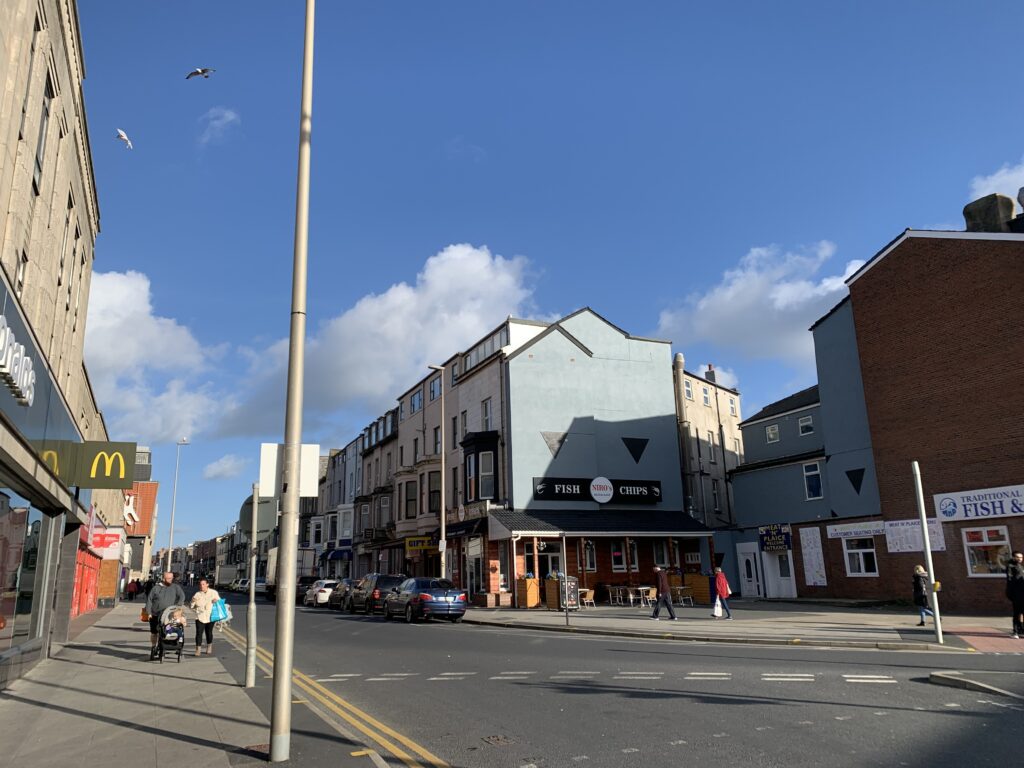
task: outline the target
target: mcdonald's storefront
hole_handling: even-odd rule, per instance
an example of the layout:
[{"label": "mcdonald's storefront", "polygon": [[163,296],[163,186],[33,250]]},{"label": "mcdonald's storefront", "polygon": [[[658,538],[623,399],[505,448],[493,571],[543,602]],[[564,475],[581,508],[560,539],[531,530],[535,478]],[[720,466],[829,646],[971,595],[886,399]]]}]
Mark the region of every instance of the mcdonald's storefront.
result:
[{"label": "mcdonald's storefront", "polygon": [[[4,281],[0,279],[0,690],[50,653],[51,644],[67,642],[71,618],[96,605],[99,559],[89,546],[81,546],[83,528],[87,529],[92,498],[90,490],[72,491],[72,473],[86,455],[68,446],[83,446],[83,439],[64,394],[55,383],[45,356],[41,354],[15,300]],[[120,483],[118,459],[111,459],[109,468],[101,457],[95,470],[102,481],[107,473],[111,483]],[[124,456],[129,487],[134,454]],[[78,481],[82,489],[90,487],[88,482]]]}]

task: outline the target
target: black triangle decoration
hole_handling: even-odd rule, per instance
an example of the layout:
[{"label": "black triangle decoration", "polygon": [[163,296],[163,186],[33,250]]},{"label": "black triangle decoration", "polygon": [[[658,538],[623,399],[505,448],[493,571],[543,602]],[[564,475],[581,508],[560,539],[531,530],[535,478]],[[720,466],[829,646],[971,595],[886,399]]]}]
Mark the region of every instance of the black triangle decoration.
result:
[{"label": "black triangle decoration", "polygon": [[633,458],[638,465],[650,440],[645,438],[621,437],[622,441]]},{"label": "black triangle decoration", "polygon": [[568,433],[560,432],[548,432],[542,431],[541,434],[551,453],[552,458],[556,458],[568,436]]},{"label": "black triangle decoration", "polygon": [[863,480],[865,472],[864,468],[846,470],[846,474],[852,486],[857,494],[860,495]]}]

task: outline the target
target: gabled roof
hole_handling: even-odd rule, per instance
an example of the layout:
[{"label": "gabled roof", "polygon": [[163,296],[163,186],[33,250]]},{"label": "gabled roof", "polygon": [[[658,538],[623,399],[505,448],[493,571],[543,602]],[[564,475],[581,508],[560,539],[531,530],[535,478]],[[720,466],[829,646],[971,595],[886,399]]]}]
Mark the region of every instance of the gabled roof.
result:
[{"label": "gabled roof", "polygon": [[632,340],[656,343],[671,344],[669,341],[633,336],[612,323],[589,307],[583,307],[548,325],[545,330],[515,349],[507,358],[511,359],[531,347],[547,336],[553,333],[559,333],[578,347],[586,356],[593,357],[593,352],[563,326],[562,323],[585,312],[590,314],[607,325],[626,338]]},{"label": "gabled roof", "polygon": [[818,404],[820,401],[818,389],[818,385],[816,384],[766,406],[752,416],[740,423],[741,426]]}]

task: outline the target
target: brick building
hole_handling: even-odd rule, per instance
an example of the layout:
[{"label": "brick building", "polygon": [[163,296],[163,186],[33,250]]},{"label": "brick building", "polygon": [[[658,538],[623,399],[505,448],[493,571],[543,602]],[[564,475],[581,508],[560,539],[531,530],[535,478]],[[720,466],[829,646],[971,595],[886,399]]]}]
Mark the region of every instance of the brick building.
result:
[{"label": "brick building", "polygon": [[922,559],[911,463],[920,462],[927,516],[938,520],[931,528],[936,578],[942,582],[942,606],[957,611],[1001,612],[1007,609],[1003,586],[1005,564],[1011,551],[1024,548],[1024,435],[1017,420],[1024,411],[1024,315],[1019,301],[1024,289],[1024,235],[1003,231],[936,232],[908,230],[895,239],[848,280],[851,295],[837,309],[848,305],[853,326],[878,494],[879,510],[851,522],[794,526],[793,541],[800,594],[845,597],[911,598],[911,571]]}]

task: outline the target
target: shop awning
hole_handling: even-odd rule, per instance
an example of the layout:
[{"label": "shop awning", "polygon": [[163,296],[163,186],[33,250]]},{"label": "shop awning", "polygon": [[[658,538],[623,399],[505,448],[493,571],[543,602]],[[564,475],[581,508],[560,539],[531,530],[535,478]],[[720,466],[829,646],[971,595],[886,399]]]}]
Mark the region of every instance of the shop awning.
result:
[{"label": "shop awning", "polygon": [[324,553],[322,557],[326,560],[346,560],[351,559],[351,550],[347,549],[335,549]]},{"label": "shop awning", "polygon": [[471,520],[463,521],[446,526],[445,534],[447,538],[478,535],[486,529],[486,518],[476,518]]},{"label": "shop awning", "polygon": [[569,536],[622,537],[653,537],[660,536],[678,538],[711,537],[712,531],[699,522],[680,511],[633,511],[619,510],[597,511],[551,510],[497,510],[491,512],[489,518],[489,538],[493,540],[509,539],[514,535],[545,537],[560,536],[564,533]]}]

